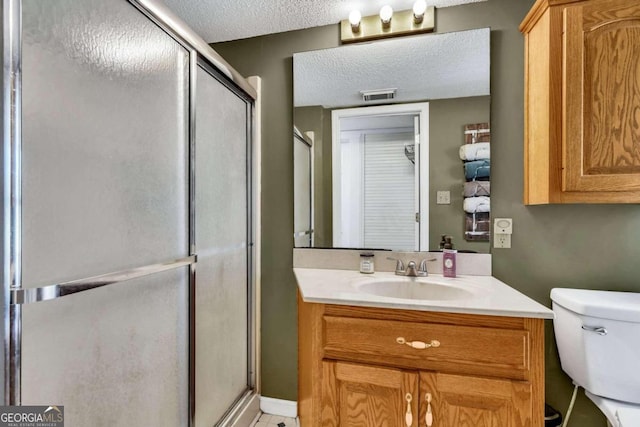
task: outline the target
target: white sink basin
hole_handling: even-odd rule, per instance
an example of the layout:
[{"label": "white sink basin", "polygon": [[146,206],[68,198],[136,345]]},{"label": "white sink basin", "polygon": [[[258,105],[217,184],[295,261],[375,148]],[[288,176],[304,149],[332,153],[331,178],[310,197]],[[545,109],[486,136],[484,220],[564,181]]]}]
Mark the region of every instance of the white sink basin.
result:
[{"label": "white sink basin", "polygon": [[422,300],[433,300],[442,301],[467,299],[480,296],[481,290],[468,285],[464,285],[455,282],[456,278],[448,281],[435,281],[427,277],[423,278],[404,277],[399,276],[396,278],[380,278],[362,279],[353,282],[358,291],[367,294],[391,298],[401,299]]}]

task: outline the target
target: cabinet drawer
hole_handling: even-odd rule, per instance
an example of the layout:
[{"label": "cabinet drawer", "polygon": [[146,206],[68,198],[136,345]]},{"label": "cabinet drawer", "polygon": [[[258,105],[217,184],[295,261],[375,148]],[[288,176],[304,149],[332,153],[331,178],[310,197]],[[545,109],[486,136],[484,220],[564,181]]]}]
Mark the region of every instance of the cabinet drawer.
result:
[{"label": "cabinet drawer", "polygon": [[[364,362],[402,367],[433,370],[456,373],[474,374],[519,379],[528,379],[530,338],[527,330],[519,330],[460,326],[452,325],[324,316],[324,336],[323,349],[325,358]],[[417,342],[430,343],[435,340],[437,346],[419,349],[397,342],[401,338],[408,342]]]}]

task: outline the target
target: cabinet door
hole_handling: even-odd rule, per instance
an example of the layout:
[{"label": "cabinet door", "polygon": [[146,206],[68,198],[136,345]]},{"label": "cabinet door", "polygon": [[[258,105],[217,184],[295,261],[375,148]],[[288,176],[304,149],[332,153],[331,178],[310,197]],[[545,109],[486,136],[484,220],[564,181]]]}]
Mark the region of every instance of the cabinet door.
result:
[{"label": "cabinet door", "polygon": [[563,99],[565,104],[563,184],[563,191],[627,191],[640,190],[640,3],[636,0],[596,0],[565,8],[564,49],[564,90]]},{"label": "cabinet door", "polygon": [[418,427],[417,410],[418,374],[391,368],[383,368],[365,365],[328,361],[323,361],[322,409],[322,427]]},{"label": "cabinet door", "polygon": [[[420,372],[419,417],[419,427],[532,427],[531,385],[525,382],[497,379],[493,379],[425,372]],[[430,408],[432,423],[427,423],[427,413]]]}]

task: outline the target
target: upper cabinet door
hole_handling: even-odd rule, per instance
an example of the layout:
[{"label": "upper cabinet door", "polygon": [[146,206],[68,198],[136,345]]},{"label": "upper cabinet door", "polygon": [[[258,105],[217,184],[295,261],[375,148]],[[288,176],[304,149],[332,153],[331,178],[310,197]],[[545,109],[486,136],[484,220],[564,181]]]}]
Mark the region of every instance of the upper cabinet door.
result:
[{"label": "upper cabinet door", "polygon": [[563,142],[563,169],[562,190],[591,192],[604,191],[624,192],[640,190],[640,3],[636,0],[595,0],[568,7],[564,10],[564,87],[563,100],[565,109]]}]

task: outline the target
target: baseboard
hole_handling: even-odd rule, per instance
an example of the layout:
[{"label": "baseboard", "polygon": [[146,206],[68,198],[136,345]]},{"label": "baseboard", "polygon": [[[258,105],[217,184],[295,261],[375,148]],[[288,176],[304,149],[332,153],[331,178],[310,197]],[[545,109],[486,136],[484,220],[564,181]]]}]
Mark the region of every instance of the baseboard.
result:
[{"label": "baseboard", "polygon": [[292,418],[297,418],[297,402],[285,400],[266,397],[260,396],[260,408],[263,413],[285,417]]}]

